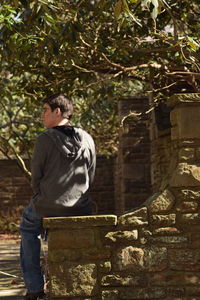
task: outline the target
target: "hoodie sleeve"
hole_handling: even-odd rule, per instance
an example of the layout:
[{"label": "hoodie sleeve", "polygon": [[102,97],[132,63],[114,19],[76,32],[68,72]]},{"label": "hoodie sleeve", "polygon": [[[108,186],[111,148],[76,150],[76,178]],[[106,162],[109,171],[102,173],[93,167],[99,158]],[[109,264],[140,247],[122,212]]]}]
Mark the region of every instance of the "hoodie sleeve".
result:
[{"label": "hoodie sleeve", "polygon": [[44,134],[40,134],[37,139],[35,145],[32,160],[31,170],[32,172],[31,186],[32,186],[34,193],[38,193],[40,190],[40,182],[43,176],[44,172],[45,164],[47,156],[47,147],[46,145],[48,144],[46,140],[48,137]]},{"label": "hoodie sleeve", "polygon": [[91,136],[89,136],[89,148],[90,158],[90,162],[89,166],[88,171],[89,176],[90,184],[93,182],[95,174],[96,166],[96,156],[95,145],[93,140]]}]

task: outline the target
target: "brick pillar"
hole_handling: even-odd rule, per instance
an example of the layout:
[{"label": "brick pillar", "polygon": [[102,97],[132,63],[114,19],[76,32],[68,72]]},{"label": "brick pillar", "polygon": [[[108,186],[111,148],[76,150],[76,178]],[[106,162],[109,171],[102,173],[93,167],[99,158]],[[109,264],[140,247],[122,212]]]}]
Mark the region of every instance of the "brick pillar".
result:
[{"label": "brick pillar", "polygon": [[[148,98],[142,97],[144,98],[125,98],[120,100],[118,110],[120,120],[124,119],[123,126],[120,127],[119,134],[119,147],[116,170],[116,213],[119,215],[130,209],[138,206],[145,201],[151,192],[150,167],[150,148],[148,116],[150,115],[144,113],[149,110],[149,103]],[[130,115],[130,117],[126,118],[131,112],[135,112],[136,114],[143,113],[139,117],[137,121]]]}]

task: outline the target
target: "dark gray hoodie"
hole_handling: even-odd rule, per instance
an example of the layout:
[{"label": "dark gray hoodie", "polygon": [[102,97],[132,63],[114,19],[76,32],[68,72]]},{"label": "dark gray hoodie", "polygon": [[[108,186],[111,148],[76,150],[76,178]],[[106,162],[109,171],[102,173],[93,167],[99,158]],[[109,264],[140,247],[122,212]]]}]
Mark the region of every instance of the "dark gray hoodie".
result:
[{"label": "dark gray hoodie", "polygon": [[87,132],[80,128],[67,126],[63,126],[66,132],[60,131],[61,127],[57,127],[48,129],[38,136],[35,146],[32,162],[32,187],[35,193],[32,199],[32,204],[38,214],[44,217],[47,216],[65,216],[90,214],[90,200],[88,196],[88,189],[93,180],[96,166],[96,158],[94,142],[92,138]]}]

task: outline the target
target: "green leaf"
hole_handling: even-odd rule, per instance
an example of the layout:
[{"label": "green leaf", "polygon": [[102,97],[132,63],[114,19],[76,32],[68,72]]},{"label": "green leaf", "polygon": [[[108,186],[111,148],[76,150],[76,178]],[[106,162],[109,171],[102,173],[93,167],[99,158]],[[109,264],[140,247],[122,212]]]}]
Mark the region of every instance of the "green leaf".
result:
[{"label": "green leaf", "polygon": [[122,11],[122,9],[123,5],[122,0],[118,0],[118,2],[116,4],[114,11],[115,18],[117,18],[118,19]]},{"label": "green leaf", "polygon": [[195,51],[199,49],[200,45],[195,41],[194,40],[193,38],[189,37],[188,38],[188,44],[192,49],[193,50]]}]

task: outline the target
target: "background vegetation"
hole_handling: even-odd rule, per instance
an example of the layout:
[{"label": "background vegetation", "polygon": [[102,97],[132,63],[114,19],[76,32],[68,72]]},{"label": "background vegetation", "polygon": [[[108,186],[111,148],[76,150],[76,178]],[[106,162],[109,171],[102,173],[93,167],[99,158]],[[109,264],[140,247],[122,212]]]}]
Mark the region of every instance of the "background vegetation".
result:
[{"label": "background vegetation", "polygon": [[2,120],[0,127],[0,151],[6,156],[10,158],[16,157],[20,166],[30,175],[23,162],[22,157],[30,157],[36,135],[42,130],[39,118],[41,110],[40,100],[45,96],[59,91],[64,93],[73,99],[76,111],[74,122],[77,126],[82,126],[94,136],[96,142],[98,153],[111,154],[117,150],[118,123],[116,111],[117,107],[117,100],[121,97],[137,95],[149,95],[150,103],[153,107],[159,102],[165,101],[166,97],[176,92],[199,92],[200,68],[199,61],[200,53],[199,49],[200,25],[199,21],[200,11],[199,0],[190,1],[186,0],[70,0],[12,0],[8,1],[2,0],[0,6],[0,62],[1,66],[0,87],[1,94],[0,109]]}]

